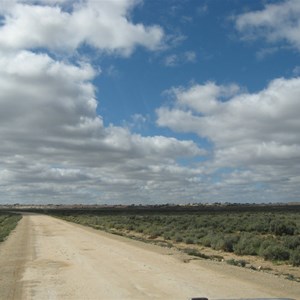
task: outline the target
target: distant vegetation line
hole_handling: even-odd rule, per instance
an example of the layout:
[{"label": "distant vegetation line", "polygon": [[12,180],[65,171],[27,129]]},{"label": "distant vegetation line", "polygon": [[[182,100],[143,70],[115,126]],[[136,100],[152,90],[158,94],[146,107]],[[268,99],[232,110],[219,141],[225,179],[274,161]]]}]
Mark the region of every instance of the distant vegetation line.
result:
[{"label": "distant vegetation line", "polygon": [[20,214],[11,213],[7,212],[0,212],[0,242],[3,242],[5,239],[10,233],[17,225],[17,224],[22,217]]},{"label": "distant vegetation line", "polygon": [[289,207],[276,207],[272,209],[240,209],[235,208],[231,210],[227,207],[223,210],[219,208],[210,210],[192,209],[149,209],[113,209],[91,210],[55,210],[50,213],[63,219],[106,231],[124,235],[134,232],[145,239],[152,240],[160,239],[171,245],[175,243],[183,243],[187,245],[199,245],[240,255],[250,255],[262,257],[266,260],[289,263],[294,266],[300,266],[300,207],[296,206],[293,210]]}]

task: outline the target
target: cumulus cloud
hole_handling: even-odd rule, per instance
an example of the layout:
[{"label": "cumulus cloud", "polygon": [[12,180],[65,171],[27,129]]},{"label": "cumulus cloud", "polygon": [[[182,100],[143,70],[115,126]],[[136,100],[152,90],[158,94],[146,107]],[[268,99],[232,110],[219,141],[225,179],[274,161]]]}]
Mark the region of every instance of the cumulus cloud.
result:
[{"label": "cumulus cloud", "polygon": [[297,0],[287,0],[273,4],[267,4],[263,10],[244,13],[235,18],[236,26],[237,30],[242,33],[245,39],[265,38],[269,42],[273,43],[278,42],[284,42],[289,44],[299,51],[300,51],[300,2]]},{"label": "cumulus cloud", "polygon": [[[11,51],[13,49],[22,49],[45,48],[55,51],[72,51],[78,48],[83,44],[87,44],[102,51],[108,52],[119,53],[123,55],[130,55],[136,46],[143,46],[151,50],[155,50],[162,45],[164,34],[163,29],[157,25],[147,26],[132,23],[130,19],[130,10],[140,1],[132,0],[127,0],[97,1],[87,0],[85,1],[16,1],[2,9],[4,12],[4,19],[0,28],[0,48]],[[57,4],[69,2],[69,10],[63,10],[63,7]]]},{"label": "cumulus cloud", "polygon": [[205,164],[213,172],[220,172],[220,168],[233,168],[225,174],[228,179],[235,174],[240,174],[241,170],[252,170],[246,174],[251,174],[255,180],[270,183],[271,177],[273,182],[280,183],[280,187],[289,185],[300,175],[296,167],[300,161],[300,140],[299,136],[300,124],[299,118],[300,104],[299,100],[300,88],[300,78],[285,79],[281,78],[272,81],[264,90],[257,93],[243,93],[235,84],[224,86],[209,82],[203,85],[194,85],[186,89],[182,88],[174,88],[170,90],[174,100],[173,105],[161,107],[157,110],[157,125],[167,127],[178,132],[192,132],[213,142],[213,158]]},{"label": "cumulus cloud", "polygon": [[98,127],[102,127],[102,122],[95,112],[97,105],[94,92],[94,86],[88,81],[94,77],[95,73],[92,67],[87,64],[76,66],[55,61],[45,54],[41,55],[26,51],[4,55],[0,59],[0,86],[2,91],[1,96],[0,122],[4,130],[11,130],[11,121],[16,128],[15,135],[19,134],[22,135],[24,130],[31,134],[37,133],[42,130],[46,131],[49,135],[55,134],[55,135],[70,131],[75,127],[83,133],[91,131]]},{"label": "cumulus cloud", "polygon": [[[276,79],[260,92],[250,94],[236,84],[219,85],[214,82],[172,88],[166,93],[172,97],[174,104],[157,109],[157,124],[179,132],[193,132],[210,141],[212,146],[203,151],[193,140],[184,140],[163,136],[144,136],[132,133],[129,126],[104,126],[93,81],[102,73],[80,54],[80,48],[86,46],[108,54],[117,54],[128,56],[139,46],[152,51],[159,50],[170,37],[165,36],[164,30],[158,25],[147,25],[132,22],[131,12],[140,0],[83,1],[59,0],[15,0],[0,2],[0,140],[0,181],[1,191],[0,202],[57,202],[146,203],[198,201],[200,194],[202,201],[239,200],[239,191],[245,200],[253,201],[263,185],[266,199],[284,199],[285,193],[292,200],[299,194],[299,157],[300,149],[298,112],[299,108],[300,78]],[[270,22],[264,27],[275,36],[269,41],[286,40],[297,48],[297,38],[283,37],[284,27],[271,26],[279,4],[266,6],[266,11],[271,9]],[[196,52],[188,51],[168,58],[170,66],[196,62]],[[239,30],[245,34],[246,28],[258,28],[262,23],[255,23],[250,15],[245,14],[238,17],[236,21]],[[142,115],[136,114],[131,121],[137,126],[147,121]],[[112,76],[117,72],[112,65],[103,72]],[[287,8],[293,1],[286,1],[282,5],[288,15],[292,13]],[[297,22],[293,20],[296,29]]]},{"label": "cumulus cloud", "polygon": [[[146,200],[143,197],[144,189],[150,184],[158,189],[169,190],[165,187],[172,182],[179,182],[183,179],[170,169],[180,170],[190,176],[188,171],[177,163],[179,157],[193,157],[206,154],[193,142],[158,136],[145,137],[131,133],[128,129],[115,126],[104,127],[101,116],[97,114],[98,103],[95,96],[95,89],[91,82],[97,73],[92,66],[86,63],[71,64],[55,60],[47,55],[24,50],[0,56],[0,65],[0,137],[2,142],[0,147],[1,161],[0,183],[2,188],[2,198],[12,201],[39,201],[46,198],[48,202],[63,201],[85,202],[84,196],[91,202],[115,200],[116,201],[149,201],[154,198],[149,189]],[[169,177],[167,182],[165,176]]]},{"label": "cumulus cloud", "polygon": [[79,55],[64,55],[64,51],[74,51],[84,44],[109,53],[119,53],[127,56],[139,45],[152,50],[158,49],[163,41],[164,31],[158,26],[147,26],[131,23],[130,12],[139,1],[132,0],[92,1],[47,0],[29,1],[10,1],[0,7],[0,13],[3,17],[0,27],[0,132],[0,170],[1,202],[15,202],[70,203],[75,202],[88,203],[161,201],[162,196],[167,201],[173,200],[175,187],[183,184],[197,171],[178,163],[183,158],[192,159],[206,154],[195,142],[160,136],[142,136],[131,132],[128,128],[112,125],[106,127],[97,111],[99,105],[93,80],[102,73]]},{"label": "cumulus cloud", "polygon": [[173,88],[166,93],[175,95],[177,101],[181,106],[185,106],[194,110],[198,112],[209,112],[219,108],[220,101],[218,101],[222,99],[224,100],[234,95],[239,92],[240,88],[236,84],[224,85],[219,86],[212,82],[208,82],[202,86],[197,84],[188,89],[185,89],[181,87],[177,88]]}]

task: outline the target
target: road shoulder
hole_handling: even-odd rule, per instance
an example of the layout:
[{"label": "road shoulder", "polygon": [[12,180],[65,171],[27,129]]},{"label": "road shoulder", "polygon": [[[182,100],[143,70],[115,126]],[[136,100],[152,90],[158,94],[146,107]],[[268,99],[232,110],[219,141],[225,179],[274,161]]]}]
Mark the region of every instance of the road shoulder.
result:
[{"label": "road shoulder", "polygon": [[0,244],[0,264],[1,268],[0,277],[0,299],[7,299],[16,300],[22,298],[22,275],[24,271],[26,262],[34,256],[32,252],[33,236],[30,232],[29,220],[27,216],[23,216],[23,217],[19,222],[16,228],[14,229],[6,240]]}]

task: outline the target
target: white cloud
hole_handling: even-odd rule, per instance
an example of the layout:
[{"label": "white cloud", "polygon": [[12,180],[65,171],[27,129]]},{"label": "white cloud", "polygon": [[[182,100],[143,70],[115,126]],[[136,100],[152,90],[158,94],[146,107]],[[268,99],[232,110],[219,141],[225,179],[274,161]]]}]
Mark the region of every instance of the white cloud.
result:
[{"label": "white cloud", "polygon": [[174,88],[168,91],[169,94],[172,94],[176,97],[178,105],[185,106],[194,110],[201,113],[208,113],[215,110],[219,109],[220,103],[222,103],[218,100],[224,100],[229,98],[232,96],[237,94],[240,90],[239,86],[235,84],[231,84],[226,86],[223,85],[219,86],[212,82],[208,82],[203,85],[193,85],[190,89],[178,88]]},{"label": "white cloud", "polygon": [[143,46],[151,50],[158,49],[162,45],[164,34],[163,29],[156,25],[146,27],[142,24],[133,24],[130,19],[130,11],[139,1],[127,0],[97,1],[87,0],[72,2],[71,11],[64,11],[57,1],[53,2],[49,1],[33,1],[24,1],[12,4],[5,11],[3,24],[0,28],[0,49],[10,50],[15,49],[28,49],[45,48],[55,51],[72,51],[84,44],[86,44],[106,52],[114,52],[126,55],[130,55],[136,46]]},{"label": "white cloud", "polygon": [[[73,51],[85,44],[105,52],[128,55],[138,46],[143,46],[151,50],[157,50],[163,42],[164,32],[158,25],[148,26],[131,22],[130,11],[140,2],[133,0],[91,1],[48,0],[28,1],[10,1],[0,7],[0,14],[4,17],[0,26],[0,156],[0,179],[1,191],[0,202],[83,202],[120,202],[167,201],[181,200],[184,192],[174,196],[175,187],[184,185],[188,177],[195,176],[197,169],[192,167],[188,168],[177,162],[182,158],[190,159],[206,153],[192,141],[159,136],[146,137],[133,133],[127,128],[111,125],[106,127],[97,111],[98,107],[93,80],[101,73],[100,68],[93,67],[87,59],[71,52],[71,56],[63,51]],[[117,72],[112,64],[106,71],[110,76]],[[143,122],[142,115],[134,115],[134,122]]]},{"label": "white cloud", "polygon": [[[103,126],[102,118],[97,113],[98,102],[95,97],[95,89],[91,82],[97,74],[91,65],[84,63],[75,65],[50,58],[47,54],[39,54],[24,50],[2,55],[0,59],[0,137],[1,141],[0,152],[0,163],[1,167],[0,182],[2,189],[1,199],[14,202],[33,201],[61,202],[72,201],[78,202],[117,201],[137,202],[154,200],[160,190],[164,192],[168,198],[168,188],[184,181],[186,176],[195,176],[176,162],[180,158],[206,155],[194,142],[159,136],[144,137],[140,135],[131,133],[128,129],[111,125],[107,127]],[[148,190],[146,199],[143,188],[156,186],[156,190]],[[142,118],[136,114],[135,119]],[[173,175],[171,170],[177,170]]]},{"label": "white cloud", "polygon": [[[236,170],[250,170],[254,181],[260,184],[264,182],[270,183],[270,179],[280,185],[271,187],[275,190],[289,186],[299,174],[297,167],[300,161],[300,121],[299,117],[300,105],[299,97],[300,93],[300,78],[285,79],[281,78],[272,81],[264,90],[257,93],[237,93],[239,90],[237,86],[220,86],[210,82],[203,85],[194,85],[187,89],[182,88],[174,88],[170,90],[174,98],[174,105],[162,107],[157,110],[157,125],[167,127],[178,132],[192,132],[208,139],[213,143],[212,159],[206,162],[206,167],[217,174],[224,167]],[[227,100],[222,99],[222,93],[226,95]],[[231,170],[226,176],[230,177]],[[292,195],[294,188],[289,191]]]},{"label": "white cloud", "polygon": [[186,51],[186,52],[178,54],[171,54],[165,57],[164,60],[164,65],[169,67],[173,67],[181,65],[188,63],[195,63],[197,58],[197,56],[195,52],[193,51]]},{"label": "white cloud", "polygon": [[299,51],[300,51],[300,2],[297,0],[287,0],[273,4],[267,4],[264,9],[260,11],[248,12],[240,15],[236,17],[236,27],[244,36],[247,39],[266,38],[270,43],[281,42],[285,42],[291,45]]},{"label": "white cloud", "polygon": [[[197,124],[194,131],[202,135],[207,136],[217,143],[227,145],[234,141],[238,143],[239,139],[243,137],[242,142],[255,139],[270,140],[279,139],[284,143],[287,141],[293,142],[297,135],[294,135],[298,128],[299,124],[297,112],[300,104],[298,97],[300,90],[300,78],[292,79],[277,79],[271,82],[267,88],[256,94],[241,93],[236,95],[239,90],[236,85],[223,86],[219,86],[214,83],[209,82],[203,85],[194,85],[188,89],[178,88],[174,88],[170,90],[174,96],[176,104],[174,108],[163,107],[158,110],[159,117],[158,121],[160,125],[167,125],[170,117],[164,119],[162,112],[169,112],[178,115],[178,111],[191,116]],[[227,98],[224,102],[222,92]]]},{"label": "white cloud", "polygon": [[[154,203],[165,202],[198,201],[201,194],[203,201],[236,200],[240,191],[244,201],[260,193],[256,185],[266,184],[265,197],[272,196],[272,200],[281,199],[288,194],[289,199],[299,194],[299,120],[298,116],[300,87],[299,78],[274,80],[265,90],[255,94],[248,94],[235,84],[219,85],[213,82],[195,85],[188,88],[178,87],[168,91],[174,98],[174,106],[158,108],[158,124],[180,132],[193,132],[210,140],[213,145],[210,154],[200,148],[196,142],[161,136],[145,136],[134,134],[125,126],[105,126],[100,115],[93,80],[102,73],[76,52],[82,45],[87,45],[101,52],[129,56],[138,45],[151,50],[161,49],[163,42],[182,42],[183,36],[165,36],[163,29],[156,25],[149,26],[133,23],[130,11],[140,2],[132,0],[91,1],[46,0],[18,0],[0,3],[0,14],[3,18],[0,27],[0,178],[1,191],[0,202],[119,202]],[[196,62],[197,56],[194,51],[187,51],[166,58],[166,64],[173,66]],[[135,126],[147,123],[144,116],[136,114],[132,119]],[[112,65],[103,71],[109,75],[115,75],[116,69]],[[204,162],[196,163],[199,157],[204,158]]]}]

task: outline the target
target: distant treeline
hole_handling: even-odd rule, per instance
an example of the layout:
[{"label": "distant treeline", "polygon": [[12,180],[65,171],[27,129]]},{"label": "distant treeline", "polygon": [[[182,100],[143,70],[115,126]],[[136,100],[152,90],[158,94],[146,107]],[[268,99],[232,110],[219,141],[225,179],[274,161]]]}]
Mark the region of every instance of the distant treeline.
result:
[{"label": "distant treeline", "polygon": [[21,211],[42,212],[48,213],[54,211],[62,213],[70,211],[80,213],[90,212],[91,214],[106,213],[110,214],[131,213],[150,213],[148,214],[157,213],[179,213],[224,212],[288,212],[288,211],[300,213],[300,204],[286,204],[288,205],[280,204],[220,204],[208,205],[204,204],[192,205],[174,205],[170,204],[160,205],[136,205],[124,206],[120,205],[112,206],[79,206],[75,205],[63,206],[58,205],[51,207],[47,206],[43,207],[40,206],[36,208],[33,207],[20,209]]}]

